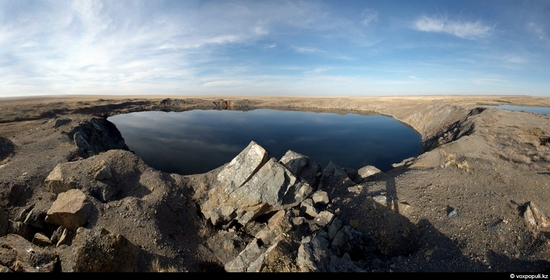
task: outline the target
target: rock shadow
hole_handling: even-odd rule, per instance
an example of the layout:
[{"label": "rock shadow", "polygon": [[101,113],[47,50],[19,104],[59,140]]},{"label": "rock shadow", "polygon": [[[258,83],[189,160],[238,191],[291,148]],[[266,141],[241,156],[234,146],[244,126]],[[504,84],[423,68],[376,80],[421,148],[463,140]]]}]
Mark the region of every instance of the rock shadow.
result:
[{"label": "rock shadow", "polygon": [[[381,262],[371,263],[369,267],[365,267],[368,271],[399,272],[543,272],[550,269],[550,263],[544,260],[530,261],[509,258],[503,255],[488,251],[486,255],[486,261],[478,261],[469,256],[465,255],[464,250],[467,244],[449,237],[442,233],[428,219],[420,219],[417,223],[413,223],[410,219],[400,213],[410,205],[401,203],[397,194],[400,186],[396,184],[395,178],[406,171],[408,167],[404,166],[390,171],[385,174],[379,174],[368,180],[386,188],[382,189],[371,190],[368,184],[357,194],[350,194],[334,206],[340,209],[340,219],[351,226],[373,237],[378,247],[377,254]],[[386,199],[379,199],[384,195]]]},{"label": "rock shadow", "polygon": [[172,267],[181,272],[183,268],[189,272],[223,271],[223,266],[207,248],[203,244],[205,240],[205,232],[209,231],[207,223],[201,217],[200,211],[192,198],[193,191],[186,187],[177,185],[174,179],[168,174],[164,172],[163,177],[169,187],[168,192],[162,202],[156,209],[154,220],[161,234],[159,242],[169,247],[178,256],[174,257],[164,257],[151,254],[147,257],[146,263],[150,263],[158,259],[166,267]]},{"label": "rock shadow", "polygon": [[0,137],[0,165],[5,164],[9,159],[14,152],[15,150],[15,145],[9,139],[2,137]]}]

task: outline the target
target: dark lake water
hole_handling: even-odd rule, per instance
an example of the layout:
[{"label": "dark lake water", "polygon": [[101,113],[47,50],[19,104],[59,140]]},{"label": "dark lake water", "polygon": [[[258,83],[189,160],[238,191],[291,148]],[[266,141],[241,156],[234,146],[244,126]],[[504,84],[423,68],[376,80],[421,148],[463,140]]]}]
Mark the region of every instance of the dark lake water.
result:
[{"label": "dark lake water", "polygon": [[550,114],[550,107],[544,107],[526,106],[522,106],[504,105],[500,105],[498,106],[486,106],[488,107],[500,109],[510,110],[517,111],[524,111],[537,113],[544,114]]},{"label": "dark lake water", "polygon": [[373,165],[385,172],[391,169],[391,164],[413,156],[417,156],[421,146],[421,136],[408,126],[390,117],[378,115],[338,114],[295,111],[282,111],[265,109],[246,111],[222,110],[195,110],[180,112],[160,112],[156,111],[138,112],[113,116],[108,119],[115,124],[122,134],[128,147],[152,167],[165,172],[187,175],[207,172],[229,162],[253,140],[264,148],[278,160],[289,150],[308,156],[324,168],[331,160],[340,166],[358,169],[366,165]]}]

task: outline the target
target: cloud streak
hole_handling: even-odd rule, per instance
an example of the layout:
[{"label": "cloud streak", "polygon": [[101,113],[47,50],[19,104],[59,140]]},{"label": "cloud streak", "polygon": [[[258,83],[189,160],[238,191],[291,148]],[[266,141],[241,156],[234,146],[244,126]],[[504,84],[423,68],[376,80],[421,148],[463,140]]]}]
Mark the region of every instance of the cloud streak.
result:
[{"label": "cloud streak", "polygon": [[481,21],[477,21],[473,22],[469,21],[466,22],[450,20],[446,18],[442,18],[423,16],[414,21],[413,28],[419,31],[427,32],[444,33],[454,35],[454,36],[466,39],[476,39],[488,37],[491,33],[494,27],[483,24]]}]

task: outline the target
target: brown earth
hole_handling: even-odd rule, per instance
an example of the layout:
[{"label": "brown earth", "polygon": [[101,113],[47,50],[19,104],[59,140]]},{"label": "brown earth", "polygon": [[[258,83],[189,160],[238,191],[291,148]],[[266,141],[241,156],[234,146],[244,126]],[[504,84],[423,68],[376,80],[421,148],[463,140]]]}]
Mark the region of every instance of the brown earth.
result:
[{"label": "brown earth", "polygon": [[[550,98],[522,96],[433,96],[411,97],[254,97],[246,96],[216,97],[171,97],[145,96],[131,97],[72,96],[66,97],[14,98],[0,99],[0,204],[13,222],[33,209],[47,211],[57,196],[43,187],[45,178],[60,163],[83,160],[83,156],[71,137],[72,130],[95,117],[105,117],[128,112],[150,110],[181,111],[196,108],[222,109],[269,108],[347,113],[377,113],[391,116],[415,129],[423,137],[423,151],[419,156],[396,164],[393,170],[369,178],[353,187],[342,200],[332,202],[340,218],[350,225],[373,236],[381,245],[384,264],[375,265],[373,271],[414,272],[507,272],[538,273],[550,270],[550,228],[544,223],[532,224],[523,217],[530,201],[544,213],[550,213],[550,115],[482,108],[486,105],[510,104],[515,105],[550,106]],[[211,225],[197,217],[197,210],[193,200],[218,171],[186,176],[160,172],[149,167],[138,158],[130,158],[114,152],[106,152],[107,148],[98,152],[103,159],[127,169],[139,170],[140,177],[131,179],[149,190],[145,193],[106,203],[94,202],[96,211],[87,227],[100,226],[122,235],[148,253],[140,256],[138,271],[159,271],[158,265],[180,271],[203,271],[222,270],[224,262],[234,258],[242,243],[230,248],[224,247],[224,239],[236,238],[232,232],[216,233]],[[392,198],[390,205],[382,209],[366,198],[380,193]],[[70,249],[62,246],[53,249],[66,264],[72,262]],[[48,226],[38,225],[34,227],[47,230]]]}]

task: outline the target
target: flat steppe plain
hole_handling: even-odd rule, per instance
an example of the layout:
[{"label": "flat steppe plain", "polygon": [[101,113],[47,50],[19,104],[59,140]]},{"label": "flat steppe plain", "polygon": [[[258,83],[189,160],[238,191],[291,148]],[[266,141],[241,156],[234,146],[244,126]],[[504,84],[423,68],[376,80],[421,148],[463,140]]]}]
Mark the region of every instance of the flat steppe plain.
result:
[{"label": "flat steppe plain", "polygon": [[[387,260],[387,270],[399,272],[437,272],[509,272],[538,273],[550,270],[550,229],[545,221],[544,213],[550,213],[550,115],[482,108],[490,105],[550,106],[550,98],[523,96],[492,96],[402,96],[382,97],[212,96],[54,96],[15,98],[0,98],[0,140],[6,139],[14,145],[0,150],[0,204],[13,217],[28,205],[41,205],[50,195],[43,188],[44,179],[57,164],[70,160],[75,149],[74,143],[65,135],[64,126],[53,125],[60,119],[69,119],[72,125],[95,116],[105,117],[121,113],[150,110],[187,110],[197,108],[221,109],[268,108],[333,112],[376,113],[391,116],[421,133],[424,142],[423,151],[419,156],[396,164],[394,169],[363,181],[354,188],[355,195],[345,202],[358,207],[345,207],[339,215],[351,224],[385,240],[391,240],[391,235],[414,236],[418,247],[414,250]],[[393,199],[388,211],[376,216],[362,207],[364,197],[373,194],[384,194]],[[133,221],[121,219],[110,225],[110,230],[119,232],[132,241],[143,239],[143,234],[133,230]],[[177,253],[186,255],[186,269],[192,271],[193,262],[216,258],[214,251],[191,250]],[[542,212],[541,220],[532,224],[523,216],[529,201]],[[152,245],[151,251],[170,259],[173,249],[165,245]],[[206,230],[196,227],[188,227],[184,230]],[[179,234],[183,236],[196,236],[192,234]],[[408,232],[413,227],[416,234]],[[177,244],[181,249],[186,244]]]}]

